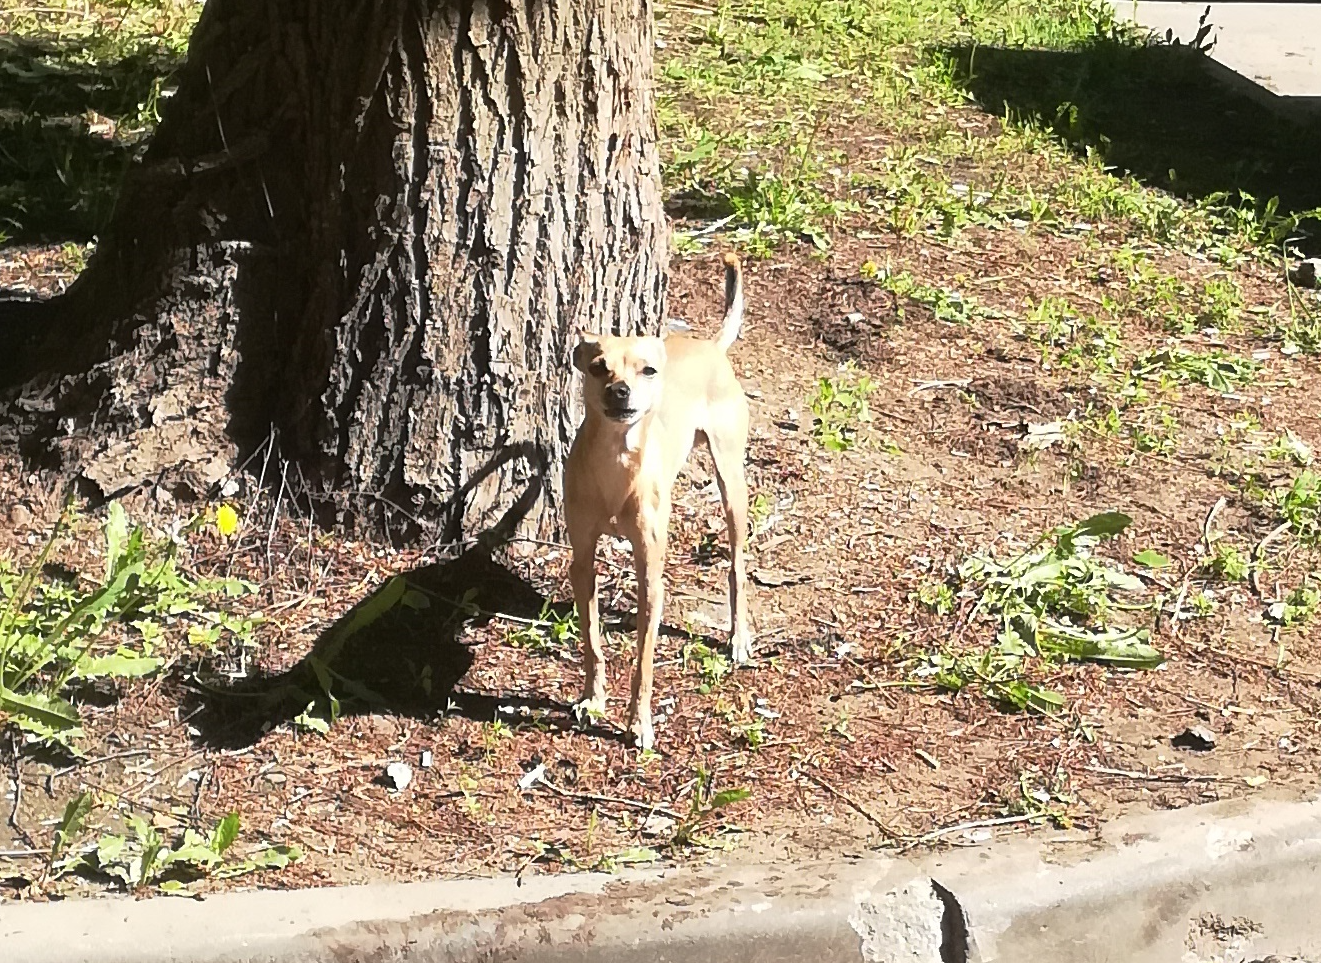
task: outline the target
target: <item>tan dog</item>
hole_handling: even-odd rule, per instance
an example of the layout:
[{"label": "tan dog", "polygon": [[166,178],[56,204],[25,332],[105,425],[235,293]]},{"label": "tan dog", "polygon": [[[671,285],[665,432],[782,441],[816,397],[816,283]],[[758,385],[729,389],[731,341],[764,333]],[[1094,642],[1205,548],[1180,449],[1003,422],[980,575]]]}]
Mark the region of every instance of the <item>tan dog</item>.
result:
[{"label": "tan dog", "polygon": [[663,601],[663,577],[672,487],[696,440],[704,437],[715,464],[731,546],[729,597],[733,661],[744,663],[751,657],[744,586],[747,497],[744,462],[749,420],[748,402],[725,353],[738,336],[744,313],[741,267],[736,256],[725,256],[725,318],[716,341],[685,337],[618,337],[583,334],[573,353],[574,366],[584,373],[585,416],[568,457],[565,480],[566,522],[573,554],[570,578],[581,622],[586,679],[579,714],[605,711],[606,681],[596,589],[595,549],[601,535],[608,533],[627,538],[632,545],[638,585],[638,642],[628,715],[628,729],[639,748],[650,749],[654,742],[651,706],[653,660]]}]

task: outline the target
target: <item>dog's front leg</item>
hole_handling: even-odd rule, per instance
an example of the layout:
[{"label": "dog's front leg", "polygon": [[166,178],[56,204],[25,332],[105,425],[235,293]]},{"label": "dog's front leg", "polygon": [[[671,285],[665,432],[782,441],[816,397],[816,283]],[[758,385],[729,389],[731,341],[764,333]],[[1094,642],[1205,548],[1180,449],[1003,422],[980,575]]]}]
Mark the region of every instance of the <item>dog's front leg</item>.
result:
[{"label": "dog's front leg", "polygon": [[579,719],[585,721],[593,715],[603,715],[607,705],[605,660],[602,642],[598,601],[595,556],[599,533],[570,526],[569,532],[572,554],[570,578],[579,620],[585,676],[582,699],[574,708]]},{"label": "dog's front leg", "polygon": [[663,574],[667,548],[668,504],[664,500],[641,513],[632,541],[638,587],[638,640],[628,716],[628,730],[638,748],[648,750],[653,748],[655,738],[651,710],[655,646],[662,614],[664,593]]}]

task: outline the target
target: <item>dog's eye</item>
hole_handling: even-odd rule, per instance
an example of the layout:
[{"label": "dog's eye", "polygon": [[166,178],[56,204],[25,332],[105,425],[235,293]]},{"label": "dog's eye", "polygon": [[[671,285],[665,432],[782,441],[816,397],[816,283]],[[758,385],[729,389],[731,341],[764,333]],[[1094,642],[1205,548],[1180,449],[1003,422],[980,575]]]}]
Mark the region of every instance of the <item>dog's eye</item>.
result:
[{"label": "dog's eye", "polygon": [[589,366],[589,372],[596,376],[602,376],[606,374],[607,368],[606,362],[602,359],[598,359]]},{"label": "dog's eye", "polygon": [[641,374],[646,377],[654,377],[658,372],[653,366],[647,366],[642,369]]}]

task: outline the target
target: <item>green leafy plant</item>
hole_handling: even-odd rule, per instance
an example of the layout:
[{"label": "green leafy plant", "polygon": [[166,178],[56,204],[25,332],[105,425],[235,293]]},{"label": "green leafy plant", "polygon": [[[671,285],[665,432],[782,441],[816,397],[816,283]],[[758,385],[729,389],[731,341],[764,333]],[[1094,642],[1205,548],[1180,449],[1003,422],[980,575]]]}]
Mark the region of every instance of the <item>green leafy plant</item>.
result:
[{"label": "green leafy plant", "polygon": [[817,391],[809,401],[809,408],[814,416],[812,435],[827,450],[838,452],[854,447],[859,427],[871,420],[868,398],[876,389],[869,376],[860,373],[848,366],[838,378],[823,378],[818,381]]},{"label": "green leafy plant", "polygon": [[777,247],[788,241],[806,240],[822,252],[830,247],[826,228],[842,211],[840,204],[828,198],[809,181],[799,177],[785,178],[768,171],[750,171],[745,174],[743,181],[725,189],[736,222],[741,225],[733,237],[747,246],[750,252],[758,256],[767,256]]},{"label": "green leafy plant", "polygon": [[83,588],[83,575],[67,580],[46,576],[45,565],[72,521],[71,501],[35,559],[21,574],[0,563],[0,591],[7,603],[0,620],[0,724],[9,723],[37,738],[73,749],[80,732],[80,713],[66,698],[66,690],[74,680],[139,678],[159,671],[165,660],[155,649],[167,623],[188,625],[190,636],[201,627],[212,641],[229,632],[247,645],[259,618],[238,619],[211,607],[215,596],[236,597],[254,588],[238,579],[196,580],[184,576],[177,567],[176,551],[183,538],[201,524],[200,517],[182,528],[176,538],[150,539],[142,526],[131,526],[120,503],[110,503],[103,528],[105,573],[91,588]]},{"label": "green leafy plant", "polygon": [[1025,551],[1007,560],[975,554],[962,563],[957,573],[962,586],[979,596],[968,622],[991,621],[996,631],[994,642],[986,648],[928,654],[912,674],[954,691],[973,685],[997,701],[1022,709],[1054,714],[1063,707],[1064,697],[1028,680],[1035,662],[1045,666],[1067,661],[1093,661],[1124,669],[1152,669],[1163,663],[1163,656],[1149,644],[1148,627],[1114,624],[1117,613],[1155,615],[1155,601],[1123,602],[1117,595],[1137,595],[1146,589],[1142,581],[1095,554],[1096,545],[1121,533],[1132,521],[1127,515],[1109,511],[1049,532]]},{"label": "green leafy plant", "polygon": [[[894,271],[888,267],[881,267],[869,261],[863,264],[860,272],[864,279],[874,282],[900,299],[920,304],[930,309],[937,320],[952,323],[967,323],[986,312],[975,302],[955,290],[923,284],[907,271]],[[903,304],[896,304],[896,313],[902,319],[905,315]]]},{"label": "green leafy plant", "polygon": [[[393,576],[375,592],[358,603],[347,617],[336,625],[328,635],[319,653],[308,657],[307,663],[321,690],[292,721],[297,728],[325,734],[340,717],[342,706],[335,688],[368,704],[382,704],[385,700],[361,682],[345,675],[334,668],[334,664],[347,641],[399,607],[417,610],[429,608],[430,604],[429,594],[410,586],[405,576]],[[465,597],[452,603],[457,614],[465,616],[478,614],[470,592]],[[419,684],[429,685],[429,675],[424,675]]]},{"label": "green leafy plant", "polygon": [[1303,470],[1295,477],[1287,488],[1278,488],[1268,497],[1282,520],[1288,523],[1293,534],[1305,544],[1321,544],[1321,476],[1309,470]]},{"label": "green leafy plant", "polygon": [[765,532],[772,525],[772,517],[775,506],[773,500],[763,492],[757,492],[750,501],[748,508],[749,530],[750,537],[755,537]]},{"label": "green leafy plant", "polygon": [[96,798],[93,792],[85,791],[69,800],[52,836],[52,841],[45,859],[45,864],[39,886],[59,877],[80,860],[80,856],[71,852],[73,844],[82,833],[87,819],[95,806]]},{"label": "green leafy plant", "polygon": [[1132,375],[1139,378],[1166,378],[1175,382],[1201,384],[1218,392],[1228,393],[1253,381],[1260,366],[1257,362],[1216,351],[1201,353],[1187,351],[1176,347],[1168,347],[1143,353],[1134,361]]},{"label": "green leafy plant", "polygon": [[298,846],[275,846],[248,857],[233,860],[227,854],[240,832],[240,819],[237,813],[229,813],[205,836],[186,828],[181,836],[172,841],[136,814],[126,820],[131,835],[108,834],[100,838],[94,850],[83,858],[79,868],[116,878],[128,893],[140,893],[153,887],[167,893],[187,892],[188,884],[203,878],[226,879],[263,870],[282,868],[303,858]]},{"label": "green leafy plant", "polygon": [[670,849],[711,848],[717,845],[716,839],[707,829],[714,817],[724,810],[749,798],[752,792],[744,787],[714,791],[712,774],[703,769],[698,768],[690,800],[689,811],[674,827],[670,842]]},{"label": "green leafy plant", "polygon": [[580,631],[576,608],[562,615],[557,614],[548,599],[543,604],[537,618],[508,635],[506,640],[512,646],[547,653],[561,653],[576,646],[580,638]]},{"label": "green leafy plant", "polygon": [[919,601],[928,609],[942,616],[951,614],[955,607],[955,591],[946,583],[929,583],[921,586],[918,593]]},{"label": "green leafy plant", "polygon": [[1231,582],[1240,582],[1247,579],[1251,571],[1251,562],[1232,545],[1221,542],[1216,544],[1214,553],[1203,562],[1203,566],[1216,577]]},{"label": "green leafy plant", "polygon": [[702,694],[708,694],[717,688],[730,671],[730,665],[725,655],[696,639],[692,639],[683,646],[682,659],[684,666],[695,665],[701,679],[699,690]]},{"label": "green leafy plant", "polygon": [[1278,625],[1285,628],[1305,624],[1311,621],[1321,608],[1321,591],[1313,588],[1309,579],[1293,590],[1283,599],[1272,604],[1267,612],[1270,619]]},{"label": "green leafy plant", "polygon": [[1034,821],[1050,821],[1063,830],[1072,828],[1073,820],[1069,810],[1077,801],[1075,796],[1068,788],[1068,774],[1061,766],[1050,778],[1037,767],[1029,767],[1019,773],[1012,790],[1001,793],[1006,815],[1030,817]]}]

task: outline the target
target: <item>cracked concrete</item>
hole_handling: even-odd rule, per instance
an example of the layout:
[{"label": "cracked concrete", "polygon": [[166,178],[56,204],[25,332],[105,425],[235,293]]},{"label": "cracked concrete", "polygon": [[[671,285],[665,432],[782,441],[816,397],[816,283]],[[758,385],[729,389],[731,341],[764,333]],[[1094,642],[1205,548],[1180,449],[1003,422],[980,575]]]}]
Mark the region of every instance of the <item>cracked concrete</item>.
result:
[{"label": "cracked concrete", "polygon": [[95,899],[41,905],[0,903],[0,939],[5,963],[348,963],[515,960],[602,963],[722,962],[985,963],[1058,959],[1074,963],[1251,963],[1268,959],[1321,961],[1321,916],[1313,908],[1321,871],[1321,800],[1301,803],[1228,803],[1116,820],[1098,835],[1051,833],[953,850],[912,861],[875,857],[805,865],[704,867],[512,880],[461,881],[300,891],[231,893],[202,901]]}]

